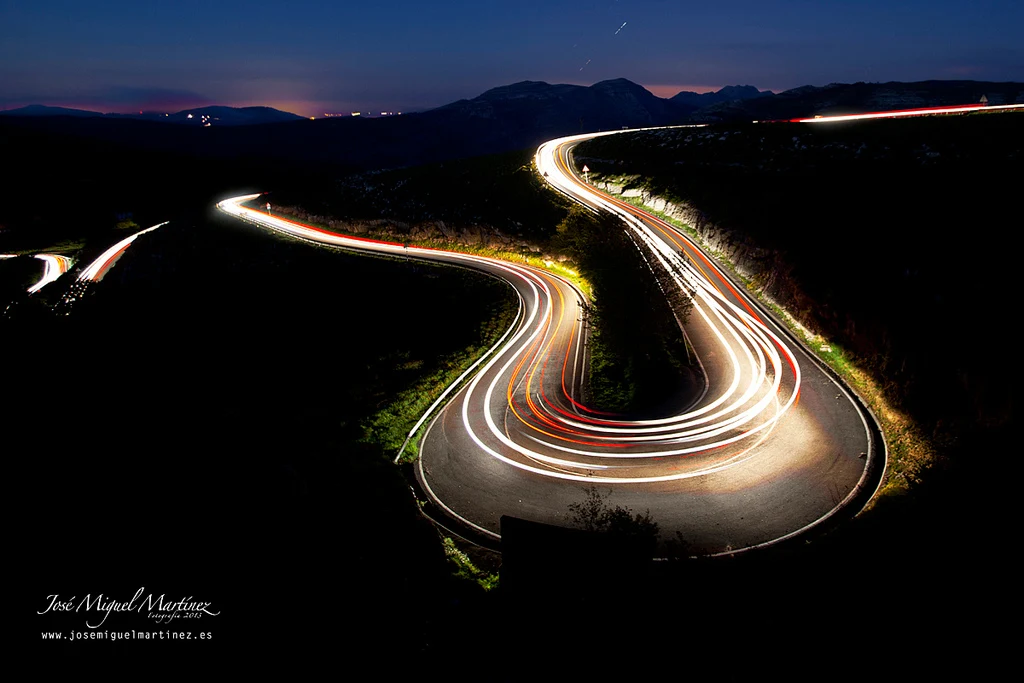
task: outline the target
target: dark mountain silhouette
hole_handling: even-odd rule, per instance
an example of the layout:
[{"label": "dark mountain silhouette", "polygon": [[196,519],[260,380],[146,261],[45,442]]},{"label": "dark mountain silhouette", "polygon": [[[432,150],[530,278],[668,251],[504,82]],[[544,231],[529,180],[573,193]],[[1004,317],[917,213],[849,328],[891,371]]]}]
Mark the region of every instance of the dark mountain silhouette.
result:
[{"label": "dark mountain silhouette", "polygon": [[103,113],[87,110],[39,105],[31,105],[24,107],[0,112],[0,116],[23,116],[33,117],[66,116],[82,118],[103,118],[121,120],[142,120],[203,126],[207,123],[214,125],[226,125],[230,126],[262,124],[301,120],[305,117],[263,106],[237,108],[224,106],[209,106],[183,110],[175,113],[144,112],[136,114]]},{"label": "dark mountain silhouette", "polygon": [[461,120],[472,125],[481,121],[499,122],[506,127],[505,133],[510,137],[524,136],[539,143],[551,135],[667,124],[683,119],[694,109],[657,97],[642,87],[625,79],[601,81],[589,87],[573,85],[551,85],[543,82],[527,81],[492,89],[471,100],[463,100],[423,113],[422,117],[430,121]]},{"label": "dark mountain silhouette", "polygon": [[1024,83],[1007,82],[1003,83],[974,81],[923,81],[907,83],[898,82],[878,83],[831,84],[822,87],[804,86],[773,95],[713,104],[695,112],[693,119],[703,122],[765,120],[778,120],[835,114],[844,114],[978,103],[984,95],[989,105],[1024,103]]},{"label": "dark mountain silhouette", "polygon": [[0,115],[5,116],[25,116],[29,117],[44,116],[98,117],[104,116],[102,113],[92,111],[70,108],[34,104],[19,108],[0,111]]},{"label": "dark mountain silhouette", "polygon": [[[305,117],[268,107],[260,106],[238,108],[225,106],[208,106],[192,109],[187,109],[164,117],[165,122],[198,125],[204,125],[208,122],[212,125],[251,125],[276,123],[303,120]],[[162,115],[157,114],[152,120],[159,121]],[[130,118],[147,118],[130,115],[126,115]]]},{"label": "dark mountain silhouette", "polygon": [[772,91],[760,91],[755,87],[750,85],[736,86],[727,86],[716,92],[698,93],[690,91],[682,91],[670,99],[671,102],[695,108],[701,108],[725,102],[740,100],[746,100],[773,95]]}]

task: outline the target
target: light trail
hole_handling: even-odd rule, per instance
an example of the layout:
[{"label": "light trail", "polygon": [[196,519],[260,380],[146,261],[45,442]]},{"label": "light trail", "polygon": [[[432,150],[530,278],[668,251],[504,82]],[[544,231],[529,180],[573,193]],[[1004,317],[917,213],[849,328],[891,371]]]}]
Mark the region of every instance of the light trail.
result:
[{"label": "light trail", "polygon": [[[660,264],[669,269],[678,287],[696,293],[695,309],[719,343],[730,368],[726,381],[716,388],[720,391],[689,411],[661,418],[625,421],[588,408],[563,384],[566,365],[579,362],[582,332],[576,309],[565,302],[581,301],[586,297],[565,281],[545,271],[478,256],[345,236],[244,206],[260,195],[248,195],[219,202],[218,208],[236,217],[301,239],[338,247],[465,264],[501,276],[516,288],[525,307],[517,330],[489,352],[485,362],[462,393],[463,429],[482,451],[517,468],[555,478],[594,481],[593,471],[616,471],[598,479],[605,483],[669,481],[722,470],[748,450],[740,443],[764,437],[795,402],[801,386],[799,368],[783,341],[754,316],[732,301],[640,222],[609,203],[607,208],[623,218],[654,251]],[[560,170],[540,160],[538,165],[561,177],[560,189],[570,194],[580,188]],[[544,374],[549,363],[563,372]],[[679,471],[679,457],[686,459],[685,471]],[[582,475],[565,469],[588,470]],[[411,432],[423,424],[425,414]]]},{"label": "light trail", "polygon": [[69,270],[73,262],[68,257],[52,254],[36,254],[35,258],[44,261],[45,265],[43,277],[26,291],[30,293],[34,293],[38,291],[48,284],[56,280],[63,274]]},{"label": "light trail", "polygon": [[[44,262],[44,272],[42,276],[38,281],[28,288],[27,293],[34,294],[50,283],[56,280],[63,274],[68,271],[73,264],[72,259],[61,255],[51,254],[35,254],[34,257]],[[0,259],[4,260],[17,258],[18,254],[0,254]]]},{"label": "light trail", "polygon": [[[535,157],[536,169],[556,190],[594,210],[606,210],[619,217],[634,241],[645,249],[648,266],[665,270],[670,283],[692,298],[694,310],[684,330],[705,382],[686,407],[673,414],[634,420],[596,410],[585,403],[584,384],[588,354],[584,294],[563,278],[543,269],[474,255],[343,235],[256,209],[258,193],[227,199],[217,205],[221,211],[261,227],[320,245],[465,266],[497,276],[512,285],[519,297],[519,316],[499,340],[438,398],[410,431],[409,438],[426,425],[416,475],[430,498],[446,513],[484,536],[498,538],[500,515],[512,514],[557,524],[564,523],[565,498],[584,484],[613,486],[654,509],[658,518],[691,532],[708,554],[762,546],[804,531],[833,516],[865,490],[876,450],[873,433],[855,399],[797,344],[680,231],[636,207],[596,191],[573,174],[568,158],[576,142],[621,131],[568,137],[542,144]],[[744,514],[771,522],[744,523]],[[723,519],[724,510],[738,510],[734,520]]]},{"label": "light trail", "polygon": [[119,241],[104,252],[79,274],[78,280],[82,282],[89,281],[96,282],[101,280],[111,267],[124,252],[139,236],[157,229],[167,224],[167,221],[139,231]]},{"label": "light trail", "polygon": [[1024,104],[996,105],[986,105],[980,104],[946,106],[875,112],[857,114],[818,116],[807,118],[799,118],[787,120],[792,123],[825,123],[890,118],[897,118],[949,114],[970,113],[983,111],[1024,109]]}]

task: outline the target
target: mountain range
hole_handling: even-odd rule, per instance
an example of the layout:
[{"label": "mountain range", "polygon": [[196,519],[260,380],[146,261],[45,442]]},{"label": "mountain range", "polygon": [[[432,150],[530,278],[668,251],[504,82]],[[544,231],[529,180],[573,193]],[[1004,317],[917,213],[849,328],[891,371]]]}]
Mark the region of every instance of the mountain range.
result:
[{"label": "mountain range", "polygon": [[[671,98],[661,98],[627,79],[615,79],[584,86],[527,81],[493,88],[472,99],[461,100],[427,111],[383,118],[341,117],[312,120],[266,107],[208,107],[161,115],[110,115],[35,106],[0,113],[5,126],[24,126],[95,139],[131,148],[243,162],[279,169],[362,170],[399,167],[534,147],[547,139],[575,133],[698,122],[739,122],[755,120],[778,120],[832,113],[846,113],[938,105],[976,103],[984,96],[990,104],[1024,103],[1024,83],[998,83],[969,81],[930,81],[911,83],[860,83],[802,87],[776,94],[747,85],[728,86],[714,93],[681,92]],[[168,126],[162,122],[193,124]]]},{"label": "mountain range", "polygon": [[[600,121],[612,125],[625,118],[634,125],[657,125],[662,121],[677,118],[710,105],[770,95],[770,91],[759,91],[752,86],[727,86],[716,92],[700,93],[684,91],[669,99],[658,98],[642,87],[625,79],[616,79],[585,86],[526,81],[494,88],[473,99],[458,101],[429,111],[486,118],[534,118],[532,113],[540,109],[540,116],[532,123],[557,125],[557,119],[575,115],[586,124]],[[175,113],[149,112],[129,113],[103,113],[94,111],[36,104],[0,112],[0,116],[59,116],[150,121],[194,125],[253,125],[302,120],[306,117],[268,107],[244,107],[210,106],[187,109]]]}]

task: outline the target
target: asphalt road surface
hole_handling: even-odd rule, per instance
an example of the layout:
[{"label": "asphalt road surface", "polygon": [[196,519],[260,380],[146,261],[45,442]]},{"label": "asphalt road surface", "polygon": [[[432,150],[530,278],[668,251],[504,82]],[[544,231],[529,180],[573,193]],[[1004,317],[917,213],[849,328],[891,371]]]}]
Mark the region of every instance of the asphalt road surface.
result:
[{"label": "asphalt road surface", "polygon": [[607,504],[650,513],[665,540],[681,536],[697,554],[731,553],[788,539],[856,512],[873,493],[884,465],[885,448],[873,420],[857,399],[794,338],[678,230],[659,219],[589,188],[571,173],[568,157],[574,144],[590,136],[577,136],[547,143],[537,151],[536,166],[550,183],[577,201],[618,213],[636,243],[643,242],[676,284],[693,296],[694,307],[684,331],[706,380],[706,389],[682,411],[656,419],[627,421],[589,409],[583,399],[588,337],[585,296],[566,280],[550,272],[488,258],[342,236],[242,206],[258,194],[222,201],[217,207],[247,221],[317,243],[451,263],[484,271],[509,282],[520,295],[520,310],[514,325],[479,363],[471,377],[432,418],[421,444],[416,476],[433,501],[470,534],[497,539],[502,514],[558,525],[569,524],[569,505],[581,501],[591,485],[607,496]]}]

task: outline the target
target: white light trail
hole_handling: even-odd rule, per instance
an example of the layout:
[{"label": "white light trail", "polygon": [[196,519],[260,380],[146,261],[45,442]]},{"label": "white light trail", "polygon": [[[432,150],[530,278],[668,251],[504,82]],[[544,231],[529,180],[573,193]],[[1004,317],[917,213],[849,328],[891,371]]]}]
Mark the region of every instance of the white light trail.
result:
[{"label": "white light trail", "polygon": [[99,281],[113,264],[135,239],[141,235],[152,231],[167,224],[167,221],[139,231],[121,240],[106,250],[85,269],[79,275],[78,281]]},{"label": "white light trail", "polygon": [[[564,372],[570,358],[579,363],[582,337],[576,307],[567,304],[583,297],[567,283],[541,270],[477,256],[351,237],[330,232],[242,205],[260,197],[256,194],[221,201],[217,208],[244,220],[309,241],[343,248],[466,263],[505,278],[520,292],[522,322],[513,335],[512,330],[438,399],[410,432],[412,436],[457,384],[477,371],[461,395],[462,427],[480,451],[518,468],[555,478],[606,483],[649,482],[682,479],[723,470],[747,459],[798,398],[801,371],[793,355],[777,335],[722,292],[643,222],[607,200],[587,194],[587,199],[612,211],[646,244],[680,289],[694,293],[696,312],[718,342],[726,360],[725,382],[690,411],[658,419],[625,421],[587,411],[564,388]],[[588,192],[559,165],[556,156],[566,143],[596,136],[586,135],[546,143],[537,153],[537,166],[551,184],[575,199]],[[544,371],[549,367],[563,368],[562,375]]]},{"label": "white light trail", "polygon": [[891,118],[897,118],[946,114],[969,113],[983,111],[1024,109],[1024,104],[992,105],[973,104],[955,106],[924,108],[866,113],[845,115],[817,116],[809,118],[793,119],[789,122],[798,123],[822,123]]},{"label": "white light trail", "polygon": [[[712,261],[669,224],[590,188],[571,172],[567,157],[573,143],[621,131],[567,137],[543,144],[534,156],[537,170],[553,188],[593,210],[602,209],[618,216],[652,269],[663,268],[669,277],[663,289],[675,286],[693,299],[693,312],[685,330],[707,382],[688,408],[656,419],[630,420],[587,408],[579,394],[588,358],[585,297],[573,285],[548,271],[480,256],[354,237],[335,233],[247,206],[261,197],[254,194],[223,200],[218,209],[258,226],[320,245],[464,265],[504,279],[519,293],[518,320],[430,406],[408,433],[411,438],[435,415],[424,441],[418,476],[429,496],[444,511],[482,534],[497,538],[495,513],[534,515],[546,500],[523,501],[538,477],[594,485],[622,485],[674,482],[715,475],[710,481],[654,488],[671,509],[677,505],[676,492],[715,490],[715,496],[735,485],[775,487],[771,480],[815,460],[818,444],[804,435],[823,435],[836,413],[825,412],[821,425],[813,424],[816,413],[797,409],[804,373],[785,336]],[[795,514],[799,532],[819,523],[853,500],[869,475],[864,467],[855,485],[821,511],[819,479],[784,499],[802,509],[805,496],[809,515]],[[469,505],[473,487],[493,474],[495,486],[517,490],[520,507],[502,489],[486,492],[496,504]],[[873,458],[872,436],[864,414],[842,384],[823,375],[849,398],[867,435],[867,462]],[[821,410],[818,382],[807,382],[810,411]],[[779,536],[756,535],[744,548],[775,542]],[[828,454],[829,477],[837,461]],[[806,353],[798,358],[817,367]],[[527,473],[515,478],[508,467]]]},{"label": "white light trail", "polygon": [[68,271],[72,264],[72,260],[65,256],[50,254],[36,254],[35,258],[42,260],[45,264],[44,273],[40,280],[27,290],[30,294],[38,291],[48,284],[56,280],[64,273]]}]

